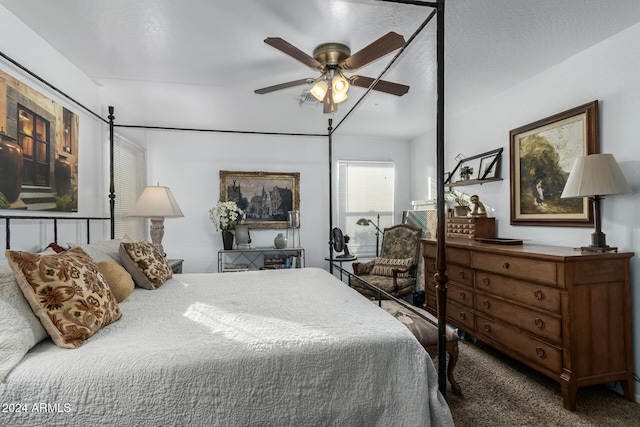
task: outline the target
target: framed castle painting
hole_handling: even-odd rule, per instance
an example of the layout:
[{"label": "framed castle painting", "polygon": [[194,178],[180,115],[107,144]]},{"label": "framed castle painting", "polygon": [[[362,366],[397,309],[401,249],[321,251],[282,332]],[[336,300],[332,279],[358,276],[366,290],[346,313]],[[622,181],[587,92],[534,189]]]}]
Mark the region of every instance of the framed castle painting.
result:
[{"label": "framed castle painting", "polygon": [[288,228],[288,215],[288,211],[298,211],[300,203],[300,173],[296,172],[289,173],[281,172],[241,172],[220,170],[220,201],[235,201],[246,214],[245,224],[248,224],[250,228]]}]

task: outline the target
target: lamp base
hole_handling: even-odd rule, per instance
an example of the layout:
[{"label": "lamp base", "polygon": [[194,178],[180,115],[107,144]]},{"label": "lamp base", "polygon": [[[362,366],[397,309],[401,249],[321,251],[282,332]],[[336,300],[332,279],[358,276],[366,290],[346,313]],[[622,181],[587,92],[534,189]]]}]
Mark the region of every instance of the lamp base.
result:
[{"label": "lamp base", "polygon": [[608,252],[617,252],[618,248],[616,247],[611,247],[607,245],[603,246],[595,246],[591,245],[589,246],[584,246],[580,248],[582,251],[587,252],[597,252],[601,253]]}]

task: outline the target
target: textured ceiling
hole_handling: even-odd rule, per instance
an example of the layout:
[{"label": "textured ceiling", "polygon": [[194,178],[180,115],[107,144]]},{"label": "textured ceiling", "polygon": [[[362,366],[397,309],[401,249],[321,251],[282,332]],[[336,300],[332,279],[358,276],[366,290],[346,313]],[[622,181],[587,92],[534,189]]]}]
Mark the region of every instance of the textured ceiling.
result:
[{"label": "textured ceiling", "polygon": [[[262,42],[267,37],[281,37],[310,55],[321,42],[341,42],[350,46],[353,53],[391,30],[400,33],[408,40],[432,10],[428,8],[369,0],[135,0],[112,0],[105,2],[78,0],[0,0],[7,8],[99,84],[115,99],[116,121],[120,124],[299,133],[326,133],[328,117],[332,117],[335,126],[366,90],[352,87],[348,102],[340,104],[338,114],[324,115],[320,106],[299,105],[304,85],[263,95],[253,94],[254,89],[308,77],[317,77],[317,73]],[[446,93],[447,115],[466,110],[640,21],[640,2],[636,0],[450,0],[446,1]],[[435,118],[435,18],[416,38],[383,78],[411,86],[409,93],[403,97],[371,92],[341,126],[341,133],[412,138],[432,128]],[[393,54],[360,70],[356,74],[377,77]],[[73,88],[62,88],[73,96]]]}]

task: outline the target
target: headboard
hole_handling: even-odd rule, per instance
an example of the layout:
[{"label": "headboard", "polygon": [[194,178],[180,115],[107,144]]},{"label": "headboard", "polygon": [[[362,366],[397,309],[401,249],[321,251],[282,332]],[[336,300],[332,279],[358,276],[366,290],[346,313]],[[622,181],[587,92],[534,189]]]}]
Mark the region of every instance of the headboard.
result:
[{"label": "headboard", "polygon": [[58,221],[74,221],[78,222],[82,221],[86,221],[86,244],[91,243],[90,240],[91,225],[92,221],[110,221],[111,217],[89,217],[67,216],[68,217],[60,216],[22,216],[0,215],[0,219],[4,219],[5,223],[6,249],[11,249],[11,220],[28,221],[52,221],[54,229],[53,242],[58,242]]}]

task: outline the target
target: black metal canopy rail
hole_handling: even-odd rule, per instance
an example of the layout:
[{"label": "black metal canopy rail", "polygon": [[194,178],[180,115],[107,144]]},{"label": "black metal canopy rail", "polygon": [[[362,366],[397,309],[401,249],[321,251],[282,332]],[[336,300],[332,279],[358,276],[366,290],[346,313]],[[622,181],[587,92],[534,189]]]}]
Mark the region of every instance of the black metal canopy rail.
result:
[{"label": "black metal canopy rail", "polygon": [[55,216],[26,216],[4,215],[0,215],[0,219],[5,219],[5,232],[6,242],[5,249],[11,249],[10,242],[11,233],[10,228],[12,219],[19,220],[52,220],[54,227],[54,235],[53,242],[58,242],[58,221],[72,220],[75,221],[86,221],[86,227],[87,233],[86,237],[87,243],[90,243],[90,229],[91,221],[95,221],[110,220],[110,217],[81,217],[71,216],[67,217]]},{"label": "black metal canopy rail", "polygon": [[[110,208],[111,238],[114,238],[115,210],[115,190],[113,165],[114,141],[114,127],[165,130],[206,132],[298,136],[328,137],[329,153],[329,209],[330,231],[332,227],[332,204],[331,200],[332,134],[356,108],[396,60],[404,51],[407,46],[435,15],[437,19],[437,115],[436,122],[437,196],[437,233],[441,236],[445,236],[444,195],[444,20],[445,0],[430,1],[408,0],[375,0],[384,2],[434,8],[434,10],[368,89],[358,100],[336,127],[332,128],[332,120],[329,118],[328,135],[316,134],[205,129],[135,125],[115,125],[114,107],[108,106],[109,114],[106,120],[67,94],[2,52],[0,56],[21,70],[100,120],[109,124],[110,152]],[[436,266],[437,272],[435,276],[438,305],[438,365],[439,387],[442,394],[446,394],[446,288],[447,278],[445,272],[445,241],[438,238]],[[89,220],[102,218],[59,217],[42,217],[41,219],[52,219],[57,233],[57,219]],[[11,218],[34,219],[39,217],[16,217],[6,217],[7,239],[9,239],[9,223]],[[334,264],[330,264],[331,272]]]}]

